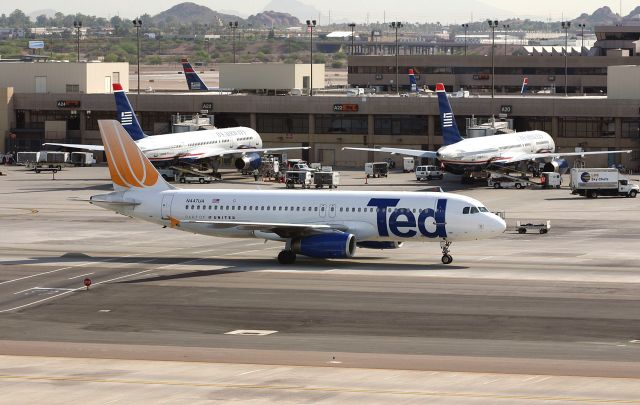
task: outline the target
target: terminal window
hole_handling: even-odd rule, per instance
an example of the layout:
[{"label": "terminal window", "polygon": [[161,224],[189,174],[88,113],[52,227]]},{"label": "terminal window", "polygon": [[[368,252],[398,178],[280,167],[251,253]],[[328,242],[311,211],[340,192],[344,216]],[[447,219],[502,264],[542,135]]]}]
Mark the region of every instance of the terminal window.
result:
[{"label": "terminal window", "polygon": [[66,92],[69,93],[79,93],[80,89],[79,88],[79,84],[66,84]]}]

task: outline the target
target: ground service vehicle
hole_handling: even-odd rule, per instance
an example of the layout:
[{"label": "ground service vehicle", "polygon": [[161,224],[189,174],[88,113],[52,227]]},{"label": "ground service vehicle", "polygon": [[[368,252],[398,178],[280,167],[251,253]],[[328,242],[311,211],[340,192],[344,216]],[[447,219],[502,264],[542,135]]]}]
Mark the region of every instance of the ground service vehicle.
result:
[{"label": "ground service vehicle", "polygon": [[389,165],[387,162],[369,162],[365,164],[365,171],[366,177],[388,177]]},{"label": "ground service vehicle", "polygon": [[501,176],[497,174],[492,173],[487,181],[489,186],[497,189],[502,188],[512,188],[521,189],[526,188],[529,183],[527,178],[521,181],[514,177],[510,176]]},{"label": "ground service vehicle", "polygon": [[75,166],[80,167],[91,166],[96,163],[93,153],[89,152],[71,152],[69,158],[69,162]]},{"label": "ground service vehicle", "polygon": [[543,172],[540,176],[540,183],[543,188],[560,188],[562,184],[562,177],[559,173],[553,172]]},{"label": "ground service vehicle", "polygon": [[178,177],[178,181],[181,183],[198,183],[202,184],[207,183],[207,184],[212,182],[216,179],[215,178],[211,176],[199,176],[187,174]]},{"label": "ground service vehicle", "polygon": [[286,188],[295,188],[296,184],[301,186],[303,188],[311,188],[311,186],[314,182],[314,173],[310,171],[290,171],[292,170],[286,172],[285,176],[285,180]]},{"label": "ground service vehicle", "polygon": [[612,168],[571,168],[571,179],[570,186],[573,194],[584,196],[588,198],[596,198],[601,195],[608,196],[622,196],[635,198],[640,191],[640,187],[636,184],[630,183],[628,179],[619,173],[618,169]]},{"label": "ground service vehicle", "polygon": [[340,172],[332,172],[322,171],[314,173],[314,182],[316,188],[322,188],[326,185],[329,188],[337,188],[340,183]]},{"label": "ground service vehicle", "polygon": [[438,179],[443,179],[443,171],[436,166],[430,165],[424,166],[418,166],[415,171],[417,181],[426,180],[430,180],[435,178]]},{"label": "ground service vehicle", "polygon": [[415,169],[415,159],[412,157],[403,157],[403,171],[406,173],[413,172]]}]

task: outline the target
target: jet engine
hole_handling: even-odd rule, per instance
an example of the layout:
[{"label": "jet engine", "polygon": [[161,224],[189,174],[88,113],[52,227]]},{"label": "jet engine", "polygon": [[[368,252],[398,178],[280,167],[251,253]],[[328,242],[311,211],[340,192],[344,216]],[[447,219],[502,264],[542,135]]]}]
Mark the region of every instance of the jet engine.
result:
[{"label": "jet engine", "polygon": [[369,241],[364,241],[362,242],[357,242],[357,247],[367,249],[387,250],[392,249],[397,249],[402,248],[403,242],[391,242]]},{"label": "jet engine", "polygon": [[235,160],[235,167],[239,170],[253,170],[259,168],[262,162],[260,154],[254,153],[250,153],[252,154],[247,154]]},{"label": "jet engine", "polygon": [[356,244],[354,235],[345,233],[328,233],[309,236],[304,238],[293,240],[291,246],[293,253],[315,258],[351,258],[355,252]]},{"label": "jet engine", "polygon": [[550,162],[547,162],[544,166],[543,171],[546,172],[555,172],[560,174],[564,174],[568,171],[569,167],[567,160],[563,159],[555,159]]}]

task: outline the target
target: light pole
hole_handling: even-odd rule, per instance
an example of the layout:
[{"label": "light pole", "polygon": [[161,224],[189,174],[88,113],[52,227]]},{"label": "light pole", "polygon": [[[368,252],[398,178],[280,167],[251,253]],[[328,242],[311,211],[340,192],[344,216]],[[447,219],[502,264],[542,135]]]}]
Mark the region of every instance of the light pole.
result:
[{"label": "light pole", "polygon": [[580,29],[581,27],[581,55],[582,53],[582,49],[584,49],[584,30],[586,26],[587,25],[583,23],[579,23],[578,26]]},{"label": "light pole", "polygon": [[236,21],[234,22],[229,22],[229,26],[232,32],[233,53],[233,62],[235,65],[236,61],[236,41],[235,39],[236,35],[236,31],[238,27],[238,22]]},{"label": "light pole", "polygon": [[503,24],[504,34],[505,38],[504,39],[505,53],[505,57],[507,54],[507,31],[509,30],[510,26],[509,24]]},{"label": "light pole", "polygon": [[493,99],[495,96],[495,62],[494,58],[495,38],[495,30],[498,26],[499,23],[498,20],[488,20],[488,23],[492,31],[492,41],[491,56],[492,72],[491,77],[492,81],[491,88],[491,98]]},{"label": "light pole", "polygon": [[142,26],[142,20],[139,18],[135,18],[132,22],[135,28],[136,28],[137,42],[137,93],[139,96],[140,92],[140,40],[139,31]]},{"label": "light pole", "polygon": [[353,56],[354,52],[354,30],[356,25],[355,23],[351,23],[347,25],[351,28],[351,50],[350,55]]},{"label": "light pole", "polygon": [[396,83],[395,81],[396,91],[398,95],[399,93],[399,62],[398,57],[399,53],[398,36],[398,30],[404,26],[401,22],[392,22],[390,25],[391,28],[395,29],[395,58],[396,66],[395,70],[396,76]]},{"label": "light pole", "polygon": [[469,26],[470,25],[466,23],[461,25],[464,30],[464,56],[467,56],[467,34]]},{"label": "light pole", "polygon": [[310,79],[309,92],[309,96],[313,96],[313,29],[316,25],[316,20],[307,20],[306,22],[308,28],[310,32]]},{"label": "light pole", "polygon": [[565,46],[564,50],[565,62],[565,96],[568,96],[568,31],[571,26],[571,22],[567,21],[563,21],[562,23],[562,27],[565,31]]},{"label": "light pole", "polygon": [[79,21],[74,21],[73,23],[76,30],[77,40],[77,62],[80,62],[80,30],[82,27],[82,21],[77,20]]}]

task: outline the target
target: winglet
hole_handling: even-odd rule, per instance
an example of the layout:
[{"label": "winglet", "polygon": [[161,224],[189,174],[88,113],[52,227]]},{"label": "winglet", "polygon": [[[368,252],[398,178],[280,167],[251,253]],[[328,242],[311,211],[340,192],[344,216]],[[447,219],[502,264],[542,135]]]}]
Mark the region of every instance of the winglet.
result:
[{"label": "winglet", "polygon": [[160,191],[164,190],[173,189],[173,187],[164,181],[156,169],[142,152],[137,145],[131,138],[122,125],[117,120],[99,120],[98,123],[103,143],[111,178],[116,191],[122,191],[136,189],[148,189],[153,188]]},{"label": "winglet", "polygon": [[169,216],[170,225],[170,228],[174,229],[180,226],[181,222],[181,221],[176,218],[172,216]]}]

